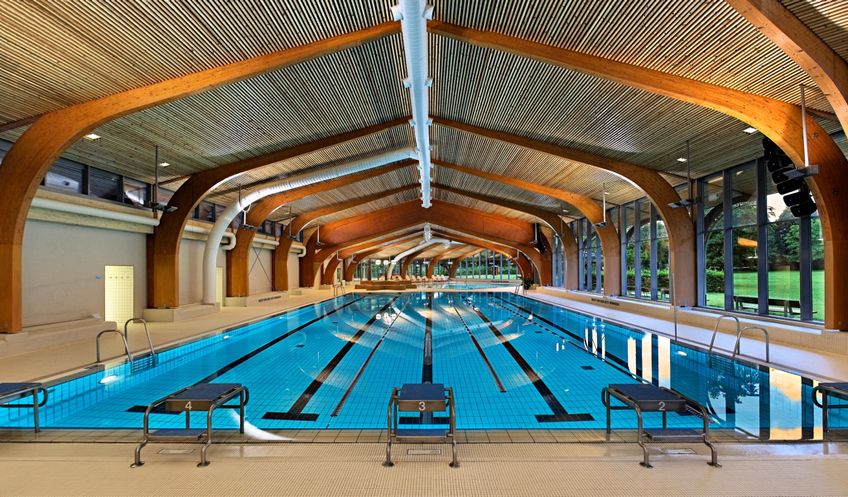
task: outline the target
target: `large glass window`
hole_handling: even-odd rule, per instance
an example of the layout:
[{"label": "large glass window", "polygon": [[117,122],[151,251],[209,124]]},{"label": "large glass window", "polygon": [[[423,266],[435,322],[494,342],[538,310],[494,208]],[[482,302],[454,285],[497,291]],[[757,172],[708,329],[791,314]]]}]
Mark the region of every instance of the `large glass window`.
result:
[{"label": "large glass window", "polygon": [[702,290],[702,305],[744,312],[806,320],[823,320],[823,249],[817,216],[796,218],[784,203],[782,195],[778,193],[762,161],[755,161],[699,180],[699,237],[703,240],[698,257],[700,271],[699,284]]},{"label": "large glass window", "polygon": [[704,259],[703,264],[705,271],[703,275],[702,287],[705,292],[703,304],[709,307],[717,307],[721,308],[725,307],[724,240],[724,176],[720,173],[700,180],[700,186],[703,192],[700,196],[701,210],[703,217],[703,249]]},{"label": "large glass window", "polygon": [[124,177],[123,180],[124,203],[139,207],[147,206],[148,200],[149,184],[143,182]]}]

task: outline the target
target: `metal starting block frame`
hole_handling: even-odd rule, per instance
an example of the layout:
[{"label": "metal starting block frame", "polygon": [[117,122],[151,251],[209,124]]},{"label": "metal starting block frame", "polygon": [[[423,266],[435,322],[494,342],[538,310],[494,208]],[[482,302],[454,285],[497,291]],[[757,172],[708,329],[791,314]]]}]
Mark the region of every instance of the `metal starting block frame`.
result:
[{"label": "metal starting block frame", "polygon": [[[703,443],[710,449],[711,459],[708,464],[715,467],[722,467],[718,462],[716,449],[710,440],[709,429],[710,419],[704,406],[674,390],[649,384],[612,384],[602,389],[602,402],[606,409],[606,438],[609,442],[611,430],[611,411],[633,409],[637,416],[637,441],[643,452],[643,460],[640,465],[651,468],[647,443],[665,443],[669,442],[686,443]],[[703,421],[703,430],[689,429],[668,429],[667,424],[667,412],[689,413],[699,416]],[[643,412],[662,412],[662,429],[645,429],[643,425]],[[611,406],[612,397],[625,404],[622,406]]]},{"label": "metal starting block frame", "polygon": [[[131,467],[138,467],[144,464],[141,458],[141,450],[149,443],[196,443],[203,444],[201,448],[201,458],[198,467],[207,466],[209,462],[206,456],[207,451],[212,442],[212,412],[219,407],[239,410],[239,432],[244,434],[245,408],[249,400],[249,391],[241,384],[200,383],[185,388],[153,402],[145,409],[143,424],[143,439],[135,450],[135,459]],[[161,405],[167,413],[185,412],[185,428],[166,428],[153,431],[149,431],[149,415]],[[207,411],[206,429],[191,428],[190,416],[192,411]],[[226,405],[224,403],[236,397],[240,398],[238,404]]]},{"label": "metal starting block frame", "polygon": [[[451,467],[456,468],[460,466],[457,451],[455,402],[452,388],[439,384],[405,384],[400,388],[394,387],[388,404],[387,417],[387,434],[386,459],[382,466],[390,467],[394,465],[392,458],[392,444],[397,443],[452,443],[452,458]],[[449,425],[448,429],[416,428],[399,428],[398,412],[407,412],[426,413],[443,412],[449,410]]]}]

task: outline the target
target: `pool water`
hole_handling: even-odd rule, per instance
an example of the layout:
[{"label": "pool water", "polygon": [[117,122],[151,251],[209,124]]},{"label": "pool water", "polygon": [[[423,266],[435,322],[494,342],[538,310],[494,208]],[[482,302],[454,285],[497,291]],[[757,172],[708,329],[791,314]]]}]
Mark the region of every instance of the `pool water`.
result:
[{"label": "pool water", "polygon": [[[799,440],[820,437],[820,410],[813,406],[811,392],[816,382],[802,376],[681,346],[665,337],[627,328],[507,292],[433,292],[351,294],[299,309],[158,353],[156,366],[146,367],[142,359],[51,386],[49,403],[40,410],[43,428],[140,428],[145,405],[183,387],[202,382],[242,383],[251,391],[246,420],[256,429],[385,429],[387,401],[392,388],[407,383],[432,382],[454,387],[459,429],[599,429],[605,426],[605,410],[601,402],[601,389],[611,383],[651,383],[674,388],[706,405],[713,417],[713,427],[731,428],[761,439]],[[6,409],[0,412],[0,427],[29,427],[32,423],[30,410]],[[183,416],[164,413],[150,416],[153,427],[182,427]],[[614,428],[635,428],[635,416],[626,410],[613,412]],[[234,411],[218,410],[215,425],[224,428],[238,427]],[[669,415],[670,426],[699,426],[696,416]],[[845,410],[836,410],[831,417],[831,426],[848,426]],[[645,414],[648,426],[658,422],[658,415]],[[411,418],[402,422],[422,424],[422,420]],[[203,413],[196,413],[198,426],[203,423]]]}]

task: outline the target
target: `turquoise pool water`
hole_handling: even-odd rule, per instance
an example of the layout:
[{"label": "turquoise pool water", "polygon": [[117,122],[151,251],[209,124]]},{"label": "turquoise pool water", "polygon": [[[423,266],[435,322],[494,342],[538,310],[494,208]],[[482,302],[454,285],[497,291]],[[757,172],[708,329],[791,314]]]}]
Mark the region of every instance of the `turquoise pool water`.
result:
[{"label": "turquoise pool water", "polygon": [[[40,410],[43,428],[140,428],[145,405],[183,387],[200,382],[243,383],[251,392],[246,418],[256,429],[384,429],[388,397],[393,386],[429,381],[454,387],[457,403],[458,429],[596,429],[604,427],[605,415],[600,393],[607,384],[648,382],[672,387],[708,406],[716,427],[733,428],[760,439],[810,439],[820,435],[820,412],[811,401],[812,379],[682,346],[665,337],[634,330],[506,292],[435,292],[352,294],[299,309],[158,353],[155,367],[125,364],[51,386],[49,403]],[[0,410],[0,427],[28,427],[32,423],[29,409]],[[182,415],[152,414],[153,427],[182,426]],[[612,423],[619,428],[636,427],[632,412],[616,411]],[[234,412],[222,409],[216,413],[216,426],[236,428]],[[671,426],[697,426],[698,420],[692,416],[670,415]],[[846,414],[835,412],[831,424],[847,426]],[[648,414],[648,425],[660,419]],[[198,424],[202,424],[202,413],[196,413]]]}]

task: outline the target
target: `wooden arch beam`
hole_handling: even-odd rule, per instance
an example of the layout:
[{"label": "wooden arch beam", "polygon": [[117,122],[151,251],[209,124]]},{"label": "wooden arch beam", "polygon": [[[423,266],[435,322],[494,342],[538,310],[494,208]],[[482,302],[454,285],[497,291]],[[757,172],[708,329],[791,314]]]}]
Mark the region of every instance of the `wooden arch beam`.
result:
[{"label": "wooden arch beam", "polygon": [[433,256],[428,266],[426,271],[426,275],[427,279],[431,279],[436,266],[441,260],[457,252],[468,249],[468,245],[462,245],[450,248],[449,248]]},{"label": "wooden arch beam", "polygon": [[497,205],[534,216],[546,223],[560,238],[563,242],[564,256],[566,263],[566,289],[578,289],[578,274],[577,269],[579,262],[579,256],[576,238],[569,226],[563,222],[562,218],[555,213],[533,206],[496,197],[436,183],[433,187],[495,205]]},{"label": "wooden arch beam", "polygon": [[[537,248],[529,243],[522,243],[499,239],[494,239],[466,231],[464,235],[437,232],[439,236],[464,243],[477,245],[502,254],[507,256],[517,264],[522,260],[526,260],[528,265],[524,268],[529,270],[522,273],[532,276],[534,267],[539,277],[539,281],[544,285],[551,285],[551,260],[538,252]],[[504,246],[505,247],[515,250],[514,254],[504,250]],[[457,231],[457,228],[448,227]]]},{"label": "wooden arch beam", "polygon": [[508,143],[572,161],[578,162],[609,171],[621,177],[642,190],[652,202],[666,223],[669,238],[671,267],[675,274],[675,302],[684,305],[694,305],[697,301],[696,252],[695,227],[687,209],[681,208],[672,208],[669,204],[680,201],[680,194],[655,170],[632,163],[595,154],[574,148],[561,146],[551,143],[442,118],[433,118],[434,122],[465,132]]},{"label": "wooden arch beam", "polygon": [[[399,230],[429,222],[433,224],[506,246],[511,246],[523,251],[541,268],[541,258],[529,243],[534,237],[533,226],[527,222],[439,201],[434,201],[429,209],[425,209],[415,200],[363,215],[359,215],[325,224],[321,228],[322,242],[328,245],[316,253],[317,236],[313,235],[307,243],[307,255],[301,259],[301,286],[311,286],[323,262],[337,251],[341,245],[352,240],[374,237],[378,233],[394,230]],[[452,239],[459,239],[457,235],[452,235]]]},{"label": "wooden arch beam", "polygon": [[[587,196],[511,177],[488,172],[473,168],[436,160],[432,160],[433,164],[492,181],[499,182],[507,185],[559,199],[570,204],[580,211],[593,224],[602,222],[605,216],[602,209],[595,200]],[[620,242],[617,230],[612,220],[608,219],[606,226],[596,229],[601,242],[604,259],[604,293],[608,295],[621,295],[621,258]]]},{"label": "wooden arch beam", "polygon": [[829,101],[843,129],[848,131],[848,63],[791,12],[778,1],[770,0],[724,0],[744,17],[794,61],[813,79]]},{"label": "wooden arch beam", "polygon": [[[406,120],[393,120],[387,122],[303,144],[210,169],[193,175],[179,187],[170,200],[169,205],[177,208],[175,212],[163,214],[160,224],[148,238],[148,305],[152,307],[179,307],[179,250],[184,226],[195,206],[211,191],[218,185],[232,177],[257,168],[317,151],[345,142],[371,135],[404,123]],[[321,183],[311,186],[315,191],[321,188]]]},{"label": "wooden arch beam", "polygon": [[[429,32],[482,47],[506,52],[619,83],[631,87],[711,109],[733,117],[754,127],[774,142],[801,168],[804,163],[804,144],[801,118],[798,106],[774,99],[595,56],[541,44],[497,33],[477,30],[433,20],[427,22]],[[844,196],[848,190],[848,160],[830,136],[812,117],[808,116],[806,122],[810,164],[820,165],[820,173],[808,180],[819,209],[824,242],[825,276],[825,328],[848,330],[848,279],[844,278],[848,271],[848,217],[843,214]]]},{"label": "wooden arch beam", "polygon": [[[388,165],[344,176],[283,192],[266,197],[253,204],[247,215],[247,224],[254,226],[261,226],[272,213],[283,205],[305,197],[376,177],[412,165],[414,161],[405,160]],[[227,275],[226,292],[228,297],[243,297],[249,295],[249,256],[256,230],[239,229],[236,234],[236,247],[226,253],[227,260],[226,271]],[[413,187],[407,186],[372,195],[351,200],[325,208],[337,207],[341,210],[381,198]],[[284,233],[275,252],[279,251],[279,256],[287,258],[293,240]],[[302,218],[311,220],[321,214],[319,209],[298,215],[292,223]],[[297,234],[300,229],[293,230],[288,234]],[[280,278],[287,281],[287,269],[285,275]],[[287,263],[278,268],[287,268]]]},{"label": "wooden arch beam", "polygon": [[[89,132],[102,124],[125,115],[218,87],[350,48],[395,34],[400,31],[399,23],[387,22],[379,25],[301,46],[264,55],[160,82],[82,103],[47,113],[37,119],[15,143],[5,157],[0,168],[0,332],[20,332],[22,324],[22,279],[21,272],[23,236],[27,213],[41,180],[65,149]],[[175,295],[166,304],[177,304],[178,300]]]},{"label": "wooden arch beam", "polygon": [[408,272],[409,267],[416,257],[417,258],[420,254],[433,249],[432,245],[428,245],[407,255],[403,260],[401,264],[400,273],[399,273],[401,277],[406,276]]},{"label": "wooden arch beam", "polygon": [[449,272],[449,279],[454,279],[456,274],[457,269],[461,262],[465,259],[483,251],[485,249],[479,248],[468,253],[460,255],[454,259],[454,263],[451,266]]}]

